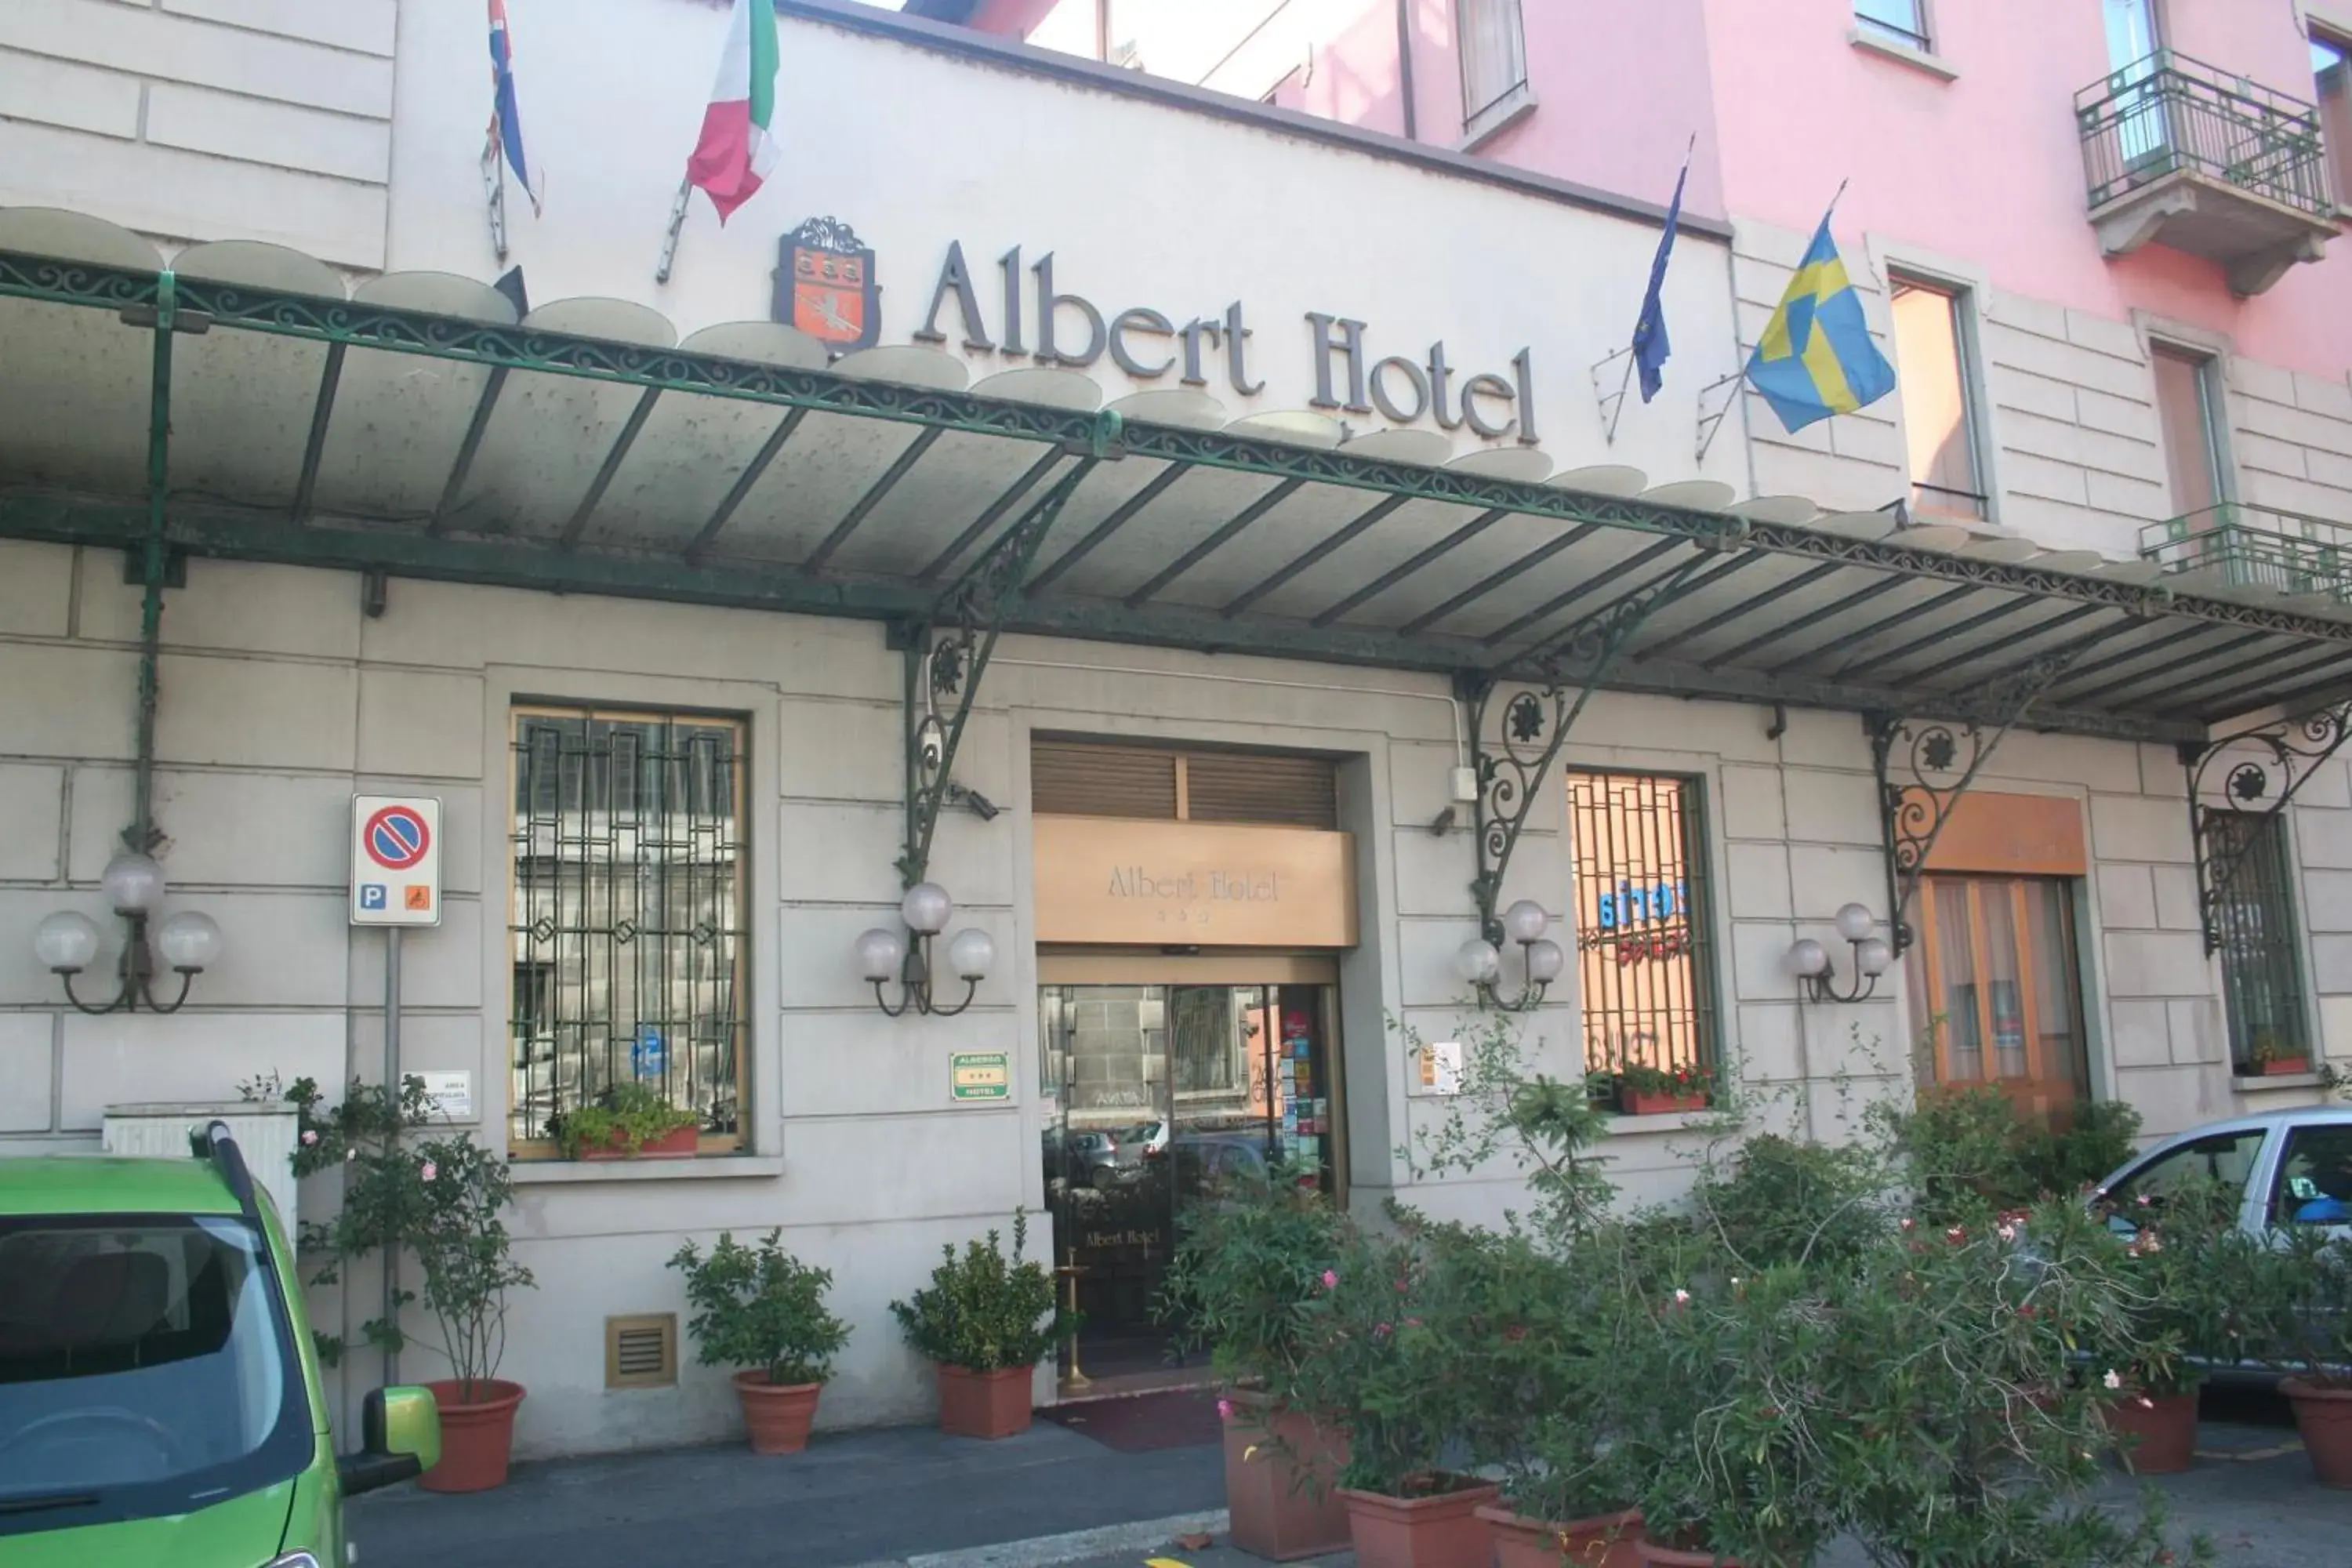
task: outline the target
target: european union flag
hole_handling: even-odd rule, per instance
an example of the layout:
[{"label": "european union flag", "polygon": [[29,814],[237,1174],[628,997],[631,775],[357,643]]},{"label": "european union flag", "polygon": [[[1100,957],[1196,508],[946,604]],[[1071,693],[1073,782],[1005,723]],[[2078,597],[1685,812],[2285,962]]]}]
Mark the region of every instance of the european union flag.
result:
[{"label": "european union flag", "polygon": [[1643,403],[1652,401],[1663,385],[1662,370],[1672,351],[1663,314],[1662,289],[1677,229],[1680,205],[1683,198],[1689,166],[1686,159],[1664,221],[1664,229],[1654,259],[1650,279],[1631,345],[1639,373]]},{"label": "european union flag", "polygon": [[1895,389],[1895,372],[1872,342],[1861,304],[1836,248],[1826,214],[1779,308],[1768,324],[1748,365],[1748,380],[1762,395],[1791,433],[1821,419],[1862,408]]}]

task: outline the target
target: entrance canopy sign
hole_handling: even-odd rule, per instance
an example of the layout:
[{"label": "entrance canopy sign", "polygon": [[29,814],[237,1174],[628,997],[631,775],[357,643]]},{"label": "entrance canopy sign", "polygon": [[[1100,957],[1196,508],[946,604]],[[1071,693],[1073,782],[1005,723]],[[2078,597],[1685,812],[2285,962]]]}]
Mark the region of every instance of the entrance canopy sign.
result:
[{"label": "entrance canopy sign", "polygon": [[1325,949],[1350,948],[1357,941],[1353,839],[1349,834],[1285,827],[1038,816],[1034,823],[1034,890],[1038,941],[1048,942]]}]

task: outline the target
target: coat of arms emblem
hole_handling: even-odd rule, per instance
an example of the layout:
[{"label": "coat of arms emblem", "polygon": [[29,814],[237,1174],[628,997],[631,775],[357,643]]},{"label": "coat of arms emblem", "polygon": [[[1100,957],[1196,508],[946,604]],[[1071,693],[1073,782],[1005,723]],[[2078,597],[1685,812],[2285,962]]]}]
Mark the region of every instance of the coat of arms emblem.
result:
[{"label": "coat of arms emblem", "polygon": [[876,280],[874,251],[863,245],[848,224],[831,217],[812,217],[781,239],[772,317],[825,343],[835,357],[875,344],[880,329],[879,287]]}]

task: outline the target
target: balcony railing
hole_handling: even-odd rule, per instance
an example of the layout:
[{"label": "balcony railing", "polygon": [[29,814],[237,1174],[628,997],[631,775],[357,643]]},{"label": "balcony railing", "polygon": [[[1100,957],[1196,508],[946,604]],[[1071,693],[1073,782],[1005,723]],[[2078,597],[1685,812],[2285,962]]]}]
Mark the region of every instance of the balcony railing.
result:
[{"label": "balcony railing", "polygon": [[2169,50],[2162,50],[2080,91],[2075,100],[2093,210],[2172,174],[2191,171],[2315,216],[2333,217],[2334,205],[2323,153],[2320,119],[2315,106]]},{"label": "balcony railing", "polygon": [[2314,105],[2165,49],[2111,74],[2076,94],[2075,108],[2083,146],[2091,217],[2107,255],[2125,255],[2152,241],[2222,264],[2233,290],[2242,296],[2262,293],[2297,261],[2316,260],[2336,226],[2320,118]]},{"label": "balcony railing", "polygon": [[2270,588],[2289,595],[2320,595],[2352,606],[2352,527],[2305,515],[2231,501],[2146,527],[2141,531],[2141,557],[2160,564],[2168,574],[2213,574],[2223,585]]}]

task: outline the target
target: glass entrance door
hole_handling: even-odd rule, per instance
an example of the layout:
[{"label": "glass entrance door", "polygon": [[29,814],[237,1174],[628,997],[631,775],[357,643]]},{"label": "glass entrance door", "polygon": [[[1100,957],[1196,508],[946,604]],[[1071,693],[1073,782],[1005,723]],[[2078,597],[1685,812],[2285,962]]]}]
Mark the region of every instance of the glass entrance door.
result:
[{"label": "glass entrance door", "polygon": [[1171,1328],[1158,1313],[1160,1287],[1185,1215],[1287,1160],[1305,1179],[1328,1189],[1336,1176],[1337,1086],[1331,1076],[1334,995],[1325,984],[1053,984],[1040,989],[1043,1089],[1049,1104],[1043,1153],[1056,1265],[1077,1269],[1077,1300],[1087,1320],[1079,1342],[1080,1368],[1089,1380],[1161,1372],[1172,1365]]}]

